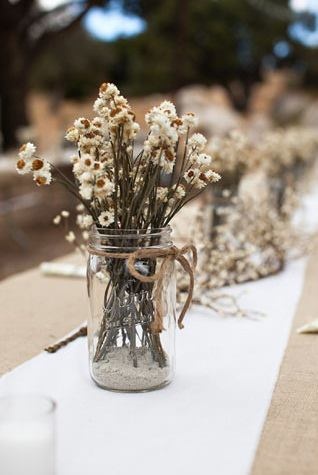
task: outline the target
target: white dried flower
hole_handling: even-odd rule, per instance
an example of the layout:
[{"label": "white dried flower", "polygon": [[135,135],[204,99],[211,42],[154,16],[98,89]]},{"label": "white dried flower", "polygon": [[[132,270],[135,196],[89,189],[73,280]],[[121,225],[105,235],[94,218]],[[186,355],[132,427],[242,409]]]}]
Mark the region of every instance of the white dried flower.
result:
[{"label": "white dried flower", "polygon": [[191,168],[185,173],[184,178],[187,183],[191,183],[195,181],[198,177],[200,173],[198,169],[193,169]]},{"label": "white dried flower", "polygon": [[28,142],[28,143],[22,145],[19,150],[19,158],[26,160],[26,161],[31,159],[34,155],[36,151],[36,146],[32,143]]},{"label": "white dried flower", "polygon": [[78,141],[80,136],[79,134],[79,130],[76,127],[72,127],[68,129],[65,136],[65,139],[71,142],[76,142]]},{"label": "white dried flower", "polygon": [[171,101],[165,100],[159,105],[158,109],[162,111],[165,115],[169,116],[169,117],[174,119],[176,116],[176,110],[175,106]]},{"label": "white dried flower", "polygon": [[158,187],[157,189],[157,193],[156,195],[158,200],[165,202],[167,201],[167,196],[169,192],[169,188],[165,187]]},{"label": "white dried flower", "polygon": [[197,163],[201,166],[206,167],[210,166],[212,161],[212,157],[209,155],[204,153],[200,153],[202,154],[199,154],[196,160]]},{"label": "white dried flower", "polygon": [[101,99],[107,100],[111,98],[120,94],[120,92],[116,86],[112,83],[103,83],[100,87],[99,91],[99,95]]},{"label": "white dried flower", "polygon": [[211,170],[209,170],[205,172],[205,174],[207,178],[210,183],[219,181],[221,179],[221,175]]},{"label": "white dried flower", "polygon": [[48,185],[50,184],[52,180],[52,176],[50,171],[46,170],[42,170],[39,172],[34,172],[33,178],[37,185],[40,186],[44,185]]},{"label": "white dried flower", "polygon": [[115,188],[115,184],[111,181],[101,177],[96,180],[94,188],[95,195],[100,198],[104,198],[109,196],[114,192]]},{"label": "white dried flower", "polygon": [[21,174],[21,175],[30,173],[32,170],[32,163],[29,159],[28,161],[22,158],[19,158],[16,164],[16,169],[19,174]]},{"label": "white dried flower", "polygon": [[61,216],[64,218],[68,218],[70,215],[69,211],[64,210],[61,212]]},{"label": "white dried flower", "polygon": [[84,211],[85,208],[83,204],[81,203],[76,206],[76,210],[80,212]]},{"label": "white dried flower", "polygon": [[198,125],[198,120],[194,113],[188,113],[184,115],[181,118],[183,125],[179,128],[185,133],[190,128],[196,128]]},{"label": "white dried flower", "polygon": [[56,225],[59,225],[61,221],[61,217],[62,216],[58,215],[53,219],[53,223]]},{"label": "white dried flower", "polygon": [[175,197],[178,199],[182,199],[186,194],[186,193],[185,189],[183,185],[179,185],[175,191]]},{"label": "white dried flower", "polygon": [[86,183],[81,184],[79,190],[81,197],[86,200],[90,200],[92,198],[93,192],[93,188],[91,184],[84,182]]},{"label": "white dried flower", "polygon": [[200,133],[195,133],[190,137],[188,142],[189,148],[196,149],[197,152],[201,152],[203,150],[207,143],[207,139]]},{"label": "white dried flower", "polygon": [[87,241],[89,238],[89,233],[87,231],[83,231],[82,233],[82,237],[84,241]]},{"label": "white dried flower", "polygon": [[76,238],[76,237],[73,231],[69,231],[65,237],[65,240],[70,243],[71,243],[75,242]]},{"label": "white dried flower", "polygon": [[90,121],[88,119],[84,118],[77,118],[74,123],[74,127],[80,131],[82,133],[86,132],[90,129],[91,125]]},{"label": "white dried flower", "polygon": [[78,215],[77,218],[77,222],[78,226],[82,229],[87,229],[91,227],[93,223],[93,219],[91,215]]},{"label": "white dried flower", "polygon": [[114,221],[114,212],[111,210],[107,210],[109,211],[103,211],[100,215],[98,219],[101,226],[107,226],[111,225]]},{"label": "white dried flower", "polygon": [[94,174],[92,172],[88,171],[87,171],[83,173],[79,176],[80,181],[83,183],[88,183],[93,182],[94,178]]},{"label": "white dried flower", "polygon": [[85,228],[87,228],[91,227],[93,223],[93,219],[91,215],[84,215],[83,218],[83,224]]}]

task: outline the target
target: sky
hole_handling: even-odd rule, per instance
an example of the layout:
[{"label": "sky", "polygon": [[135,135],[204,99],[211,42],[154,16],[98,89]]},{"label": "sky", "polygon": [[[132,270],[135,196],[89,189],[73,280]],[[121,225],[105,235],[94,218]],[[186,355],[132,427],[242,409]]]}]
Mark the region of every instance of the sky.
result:
[{"label": "sky", "polygon": [[290,33],[293,37],[310,47],[318,46],[318,0],[291,0],[290,4],[295,11],[299,12],[303,11],[307,9],[311,12],[316,14],[316,27],[315,31],[309,31],[300,23],[295,23],[290,29]]},{"label": "sky", "polygon": [[[107,9],[92,8],[85,18],[84,23],[85,27],[92,36],[104,41],[111,41],[121,37],[126,37],[136,35],[142,32],[146,26],[143,20],[136,16],[127,14],[123,12],[120,6],[120,2],[113,0]],[[297,22],[290,27],[290,34],[296,39],[310,47],[314,46],[318,46],[318,0],[290,0],[290,4],[295,12],[302,12],[306,9],[316,14],[316,27],[315,31],[310,31],[304,27],[301,23]],[[40,0],[41,5],[45,8],[52,8],[57,5],[63,3],[63,0]]]}]

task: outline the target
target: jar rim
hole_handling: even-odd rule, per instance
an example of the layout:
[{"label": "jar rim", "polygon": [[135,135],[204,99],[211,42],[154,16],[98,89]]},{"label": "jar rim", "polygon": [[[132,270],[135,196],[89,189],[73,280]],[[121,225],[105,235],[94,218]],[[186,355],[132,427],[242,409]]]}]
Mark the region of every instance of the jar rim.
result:
[{"label": "jar rim", "polygon": [[125,229],[121,228],[112,228],[112,229],[93,226],[90,231],[91,236],[94,237],[112,238],[125,235],[125,237],[135,238],[133,237],[139,238],[143,236],[148,237],[158,237],[164,234],[171,234],[172,230],[171,226],[167,225],[166,227],[158,228],[150,228],[146,229],[134,228],[129,228]]},{"label": "jar rim", "polygon": [[126,248],[125,249],[129,252],[133,251],[142,247],[151,247],[155,248],[162,247],[170,247],[174,244],[171,239],[171,227],[167,226],[163,228],[151,229],[113,229],[97,228],[95,225],[91,230],[89,239],[89,243],[92,248],[99,249],[108,249],[113,250]]}]

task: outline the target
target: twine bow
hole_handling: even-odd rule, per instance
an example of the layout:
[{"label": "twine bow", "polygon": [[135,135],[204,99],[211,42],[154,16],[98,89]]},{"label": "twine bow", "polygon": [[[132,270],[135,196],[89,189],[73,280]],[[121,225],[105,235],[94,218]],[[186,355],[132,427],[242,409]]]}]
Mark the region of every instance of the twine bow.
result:
[{"label": "twine bow", "polygon": [[[179,249],[175,246],[163,249],[157,248],[153,249],[145,248],[141,248],[133,252],[127,253],[115,253],[102,250],[98,250],[90,246],[88,248],[89,253],[103,257],[107,257],[123,259],[127,259],[127,266],[130,274],[138,280],[144,283],[157,283],[155,291],[155,316],[150,329],[155,333],[159,333],[164,329],[163,322],[162,293],[166,272],[170,262],[174,260],[178,261],[188,275],[190,280],[187,297],[182,309],[178,318],[178,325],[180,329],[184,328],[183,319],[191,304],[193,294],[194,282],[194,272],[197,262],[197,252],[195,246],[191,245],[187,245]],[[152,275],[147,276],[142,274],[136,269],[135,264],[138,259],[145,259],[148,258],[162,258],[163,260],[159,269]],[[189,251],[192,255],[191,263],[185,256]]]}]

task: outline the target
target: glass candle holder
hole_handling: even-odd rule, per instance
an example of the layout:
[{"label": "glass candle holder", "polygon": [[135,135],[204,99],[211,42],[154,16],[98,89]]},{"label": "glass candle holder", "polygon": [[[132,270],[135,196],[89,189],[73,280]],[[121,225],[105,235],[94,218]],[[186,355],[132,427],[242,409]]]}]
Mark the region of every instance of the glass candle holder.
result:
[{"label": "glass candle holder", "polygon": [[17,396],[8,396],[0,398],[0,475],[55,475],[54,430],[54,423],[55,403],[48,398],[40,396],[26,395]]}]

